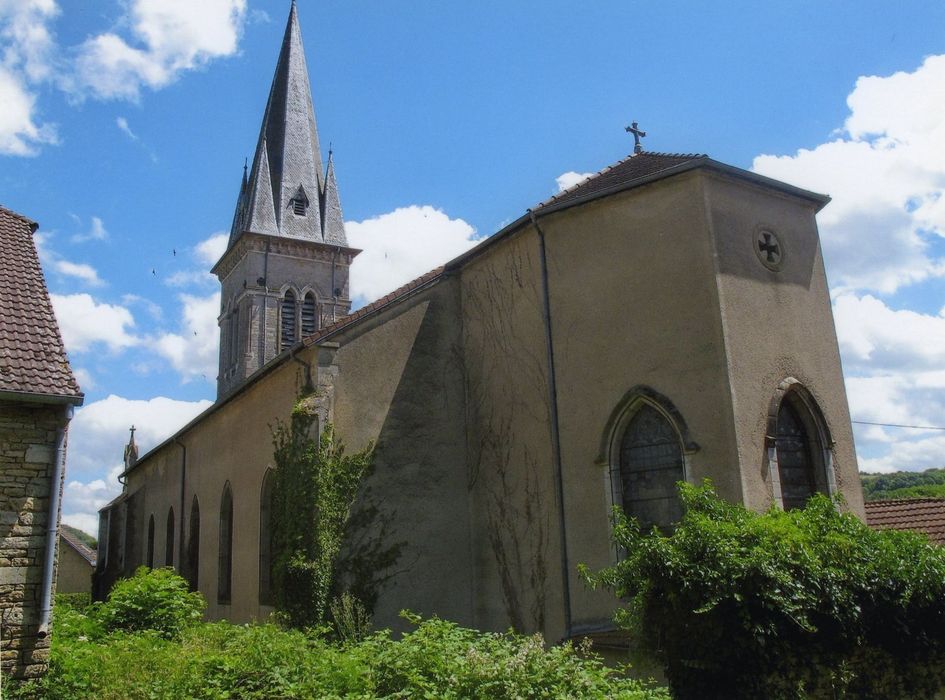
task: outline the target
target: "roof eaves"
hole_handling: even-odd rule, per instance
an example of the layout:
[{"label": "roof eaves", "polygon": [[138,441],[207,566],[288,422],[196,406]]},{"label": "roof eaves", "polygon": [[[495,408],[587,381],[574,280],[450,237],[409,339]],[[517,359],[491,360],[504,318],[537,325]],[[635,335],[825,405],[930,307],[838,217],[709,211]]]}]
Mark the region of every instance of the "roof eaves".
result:
[{"label": "roof eaves", "polygon": [[713,170],[760,185],[781,191],[799,198],[809,200],[817,205],[815,212],[818,212],[831,201],[831,196],[814,192],[747,170],[707,158],[705,165]]},{"label": "roof eaves", "polygon": [[70,404],[76,406],[81,406],[84,401],[84,393],[80,392],[73,394],[50,394],[38,392],[25,392],[10,390],[0,390],[0,400],[29,403],[56,404]]}]

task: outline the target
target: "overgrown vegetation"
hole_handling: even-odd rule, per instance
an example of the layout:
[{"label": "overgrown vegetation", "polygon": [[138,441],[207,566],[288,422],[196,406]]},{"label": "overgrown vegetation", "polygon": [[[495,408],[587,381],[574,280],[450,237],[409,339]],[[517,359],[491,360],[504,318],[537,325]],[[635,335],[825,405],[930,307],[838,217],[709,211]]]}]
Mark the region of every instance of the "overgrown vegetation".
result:
[{"label": "overgrown vegetation", "polygon": [[[329,423],[318,436],[317,418],[311,400],[303,398],[296,404],[288,424],[279,422],[273,431],[275,464],[272,507],[273,590],[276,607],[294,628],[313,627],[326,623],[332,599],[343,594],[338,585],[338,561],[346,526],[359,485],[372,464],[372,447],[349,456]],[[340,625],[349,625],[366,616],[356,607],[364,601],[338,601],[334,607],[351,613]]]},{"label": "overgrown vegetation", "polygon": [[902,471],[885,474],[871,474],[861,473],[860,477],[865,499],[869,501],[895,499],[932,498],[945,498],[945,468],[934,468],[919,472],[908,472]]},{"label": "overgrown vegetation", "polygon": [[[15,686],[9,698],[44,698],[50,700],[194,699],[199,700],[294,698],[426,698],[499,700],[517,698],[571,698],[641,700],[669,700],[664,689],[653,689],[579,653],[569,645],[544,650],[540,637],[478,633],[438,619],[423,620],[407,616],[417,627],[395,642],[388,632],[375,633],[356,643],[334,643],[315,633],[281,629],[273,625],[233,625],[225,622],[199,624],[184,628],[179,639],[167,639],[160,633],[171,621],[156,619],[157,629],[134,632],[106,631],[93,606],[83,612],[57,602],[50,670],[44,679]],[[186,606],[186,594],[180,594],[179,603]]]},{"label": "overgrown vegetation", "polygon": [[830,499],[816,495],[802,511],[756,513],[720,500],[708,483],[702,487],[680,484],[686,513],[673,534],[643,533],[635,522],[615,515],[615,541],[627,554],[619,563],[589,579],[612,589],[629,604],[618,612],[618,622],[630,629],[641,650],[663,663],[675,698],[930,698],[945,685],[945,549],[930,544],[921,534],[871,530],[852,515],[839,513]]}]

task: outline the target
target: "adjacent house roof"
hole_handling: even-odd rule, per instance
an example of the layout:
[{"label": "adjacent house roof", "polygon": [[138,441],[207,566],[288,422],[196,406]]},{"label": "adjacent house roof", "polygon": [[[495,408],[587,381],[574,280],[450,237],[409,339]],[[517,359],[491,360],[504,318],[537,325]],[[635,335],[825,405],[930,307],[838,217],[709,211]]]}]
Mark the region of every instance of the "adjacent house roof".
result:
[{"label": "adjacent house roof", "polygon": [[934,543],[945,544],[945,499],[929,498],[925,499],[904,499],[877,501],[867,501],[865,505],[867,525],[875,529],[911,530],[925,533]]},{"label": "adjacent house roof", "polygon": [[83,396],[69,365],[47,290],[33,239],[37,223],[0,206],[0,395],[10,395],[28,400],[61,402],[82,404]]},{"label": "adjacent house roof", "polygon": [[96,559],[97,553],[76,538],[63,528],[58,532],[62,541],[71,547],[93,567],[96,565]]}]

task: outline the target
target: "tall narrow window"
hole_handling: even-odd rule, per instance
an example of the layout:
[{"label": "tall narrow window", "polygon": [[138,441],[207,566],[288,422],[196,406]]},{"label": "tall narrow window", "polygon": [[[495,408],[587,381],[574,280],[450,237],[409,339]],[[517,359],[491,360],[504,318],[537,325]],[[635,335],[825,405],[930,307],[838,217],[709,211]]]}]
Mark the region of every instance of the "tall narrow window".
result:
[{"label": "tall narrow window", "polygon": [[287,290],[283,298],[281,308],[281,350],[284,350],[291,346],[296,340],[296,298],[292,290]]},{"label": "tall narrow window", "polygon": [[272,489],[273,479],[272,470],[267,470],[263,480],[260,502],[259,553],[259,603],[265,605],[272,604],[272,551],[273,547],[272,536]]},{"label": "tall narrow window", "polygon": [[810,496],[817,492],[817,478],[814,455],[809,432],[798,410],[789,399],[784,399],[779,409],[777,420],[777,450],[778,466],[784,510],[803,508]]},{"label": "tall narrow window", "polygon": [[619,459],[622,505],[627,515],[638,519],[642,528],[648,529],[655,525],[665,528],[678,521],[682,515],[682,507],[677,491],[676,483],[685,479],[681,442],[677,432],[661,412],[645,402],[636,412],[628,423],[621,441]]},{"label": "tall narrow window", "polygon": [[233,311],[231,321],[230,348],[230,357],[232,365],[236,365],[239,361],[239,308],[237,305]]},{"label": "tall narrow window", "polygon": [[154,568],[154,540],[155,532],[154,517],[152,513],[149,519],[147,534],[147,551],[146,564],[148,568]]},{"label": "tall narrow window", "polygon": [[190,524],[188,548],[188,577],[191,590],[198,591],[199,579],[199,554],[200,532],[200,514],[197,496],[195,495],[192,501],[190,517]]},{"label": "tall narrow window", "polygon": [[301,328],[303,337],[313,334],[316,330],[316,303],[314,294],[310,293],[305,295],[301,311]]},{"label": "tall narrow window", "polygon": [[218,604],[229,604],[231,599],[232,564],[233,544],[233,508],[231,490],[228,482],[224,488],[220,509],[219,530],[218,586]]},{"label": "tall narrow window", "polygon": [[174,566],[174,550],[175,524],[173,508],[169,508],[166,525],[165,554],[165,566]]}]

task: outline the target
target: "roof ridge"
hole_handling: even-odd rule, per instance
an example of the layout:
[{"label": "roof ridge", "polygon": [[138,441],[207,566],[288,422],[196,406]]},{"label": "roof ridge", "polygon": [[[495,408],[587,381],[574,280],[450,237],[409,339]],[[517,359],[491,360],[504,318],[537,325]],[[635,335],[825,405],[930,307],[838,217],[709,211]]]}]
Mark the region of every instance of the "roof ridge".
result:
[{"label": "roof ridge", "polygon": [[918,498],[907,498],[885,499],[881,499],[869,501],[864,501],[865,506],[880,505],[918,503],[945,502],[945,498],[941,497],[922,497]]},{"label": "roof ridge", "polygon": [[[671,158],[686,161],[709,157],[705,154],[685,154],[644,151],[640,153],[633,153],[601,169],[567,188],[556,193],[549,198],[540,202],[535,208],[541,208],[566,198],[580,188],[623,165],[633,160],[653,156],[659,158]],[[672,165],[652,171],[651,175],[662,172],[680,164],[676,163]]]},{"label": "roof ridge", "polygon": [[39,224],[35,221],[5,206],[0,203],[0,211],[19,219],[30,226],[35,230],[38,228]]}]

